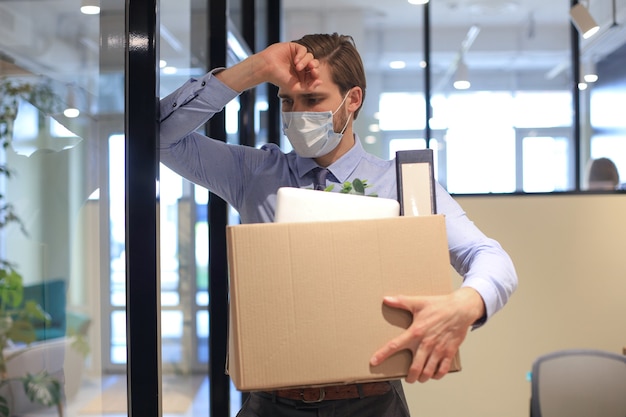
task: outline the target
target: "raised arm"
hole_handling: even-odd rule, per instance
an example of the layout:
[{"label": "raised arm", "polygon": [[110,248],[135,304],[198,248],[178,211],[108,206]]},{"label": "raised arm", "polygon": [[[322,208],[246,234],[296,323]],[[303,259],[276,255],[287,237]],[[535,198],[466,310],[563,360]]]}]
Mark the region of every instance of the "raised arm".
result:
[{"label": "raised arm", "polygon": [[273,44],[260,52],[251,56],[237,64],[216,74],[218,79],[234,90],[240,92],[265,82],[281,87],[295,86],[305,89],[312,88],[317,81],[319,62],[308,52],[304,46],[291,42]]}]

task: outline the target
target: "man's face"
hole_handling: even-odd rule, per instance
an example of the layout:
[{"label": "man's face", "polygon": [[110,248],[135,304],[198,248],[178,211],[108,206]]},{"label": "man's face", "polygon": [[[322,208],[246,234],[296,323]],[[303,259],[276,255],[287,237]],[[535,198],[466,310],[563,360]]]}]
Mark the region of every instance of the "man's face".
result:
[{"label": "man's face", "polygon": [[334,112],[339,106],[343,98],[340,93],[338,86],[332,82],[328,66],[324,63],[320,63],[319,70],[319,80],[322,82],[310,89],[306,89],[299,87],[283,86],[279,87],[278,95],[281,100],[283,112],[297,112],[310,111],[315,112],[330,111]]},{"label": "man's face", "polygon": [[334,131],[341,131],[346,124],[348,115],[347,111],[345,110],[346,106],[341,106],[344,97],[342,96],[338,86],[332,80],[329,68],[325,63],[320,63],[319,70],[319,79],[321,82],[311,89],[296,88],[288,87],[279,87],[278,95],[281,100],[282,112],[336,112],[334,119]]}]

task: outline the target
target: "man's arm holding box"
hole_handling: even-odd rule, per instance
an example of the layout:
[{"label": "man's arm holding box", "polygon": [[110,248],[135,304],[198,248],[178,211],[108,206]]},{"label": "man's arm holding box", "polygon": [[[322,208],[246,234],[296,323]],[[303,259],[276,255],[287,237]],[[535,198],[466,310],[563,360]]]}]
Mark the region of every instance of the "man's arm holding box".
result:
[{"label": "man's arm holding box", "polygon": [[413,322],[407,330],[374,353],[370,362],[374,366],[400,350],[409,349],[413,354],[413,361],[405,381],[411,383],[416,381],[425,382],[431,379],[439,379],[446,375],[455,356],[469,329],[479,327],[505,305],[517,286],[517,276],[511,259],[498,242],[485,236],[467,217],[462,209],[442,187],[438,185],[437,192],[437,203],[438,211],[446,216],[446,224],[451,263],[456,270],[463,278],[463,285],[451,294],[442,296],[427,296],[393,295],[384,299],[384,303],[392,307],[408,310],[413,316]]}]

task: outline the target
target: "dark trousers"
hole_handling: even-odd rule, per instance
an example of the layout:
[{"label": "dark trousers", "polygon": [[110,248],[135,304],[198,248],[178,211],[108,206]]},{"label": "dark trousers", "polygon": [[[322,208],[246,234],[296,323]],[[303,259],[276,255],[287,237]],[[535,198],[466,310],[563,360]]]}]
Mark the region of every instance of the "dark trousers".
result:
[{"label": "dark trousers", "polygon": [[242,417],[410,417],[400,382],[394,381],[392,390],[382,395],[353,399],[326,401],[315,403],[309,403],[281,398],[264,392],[254,392],[250,394],[237,416]]}]

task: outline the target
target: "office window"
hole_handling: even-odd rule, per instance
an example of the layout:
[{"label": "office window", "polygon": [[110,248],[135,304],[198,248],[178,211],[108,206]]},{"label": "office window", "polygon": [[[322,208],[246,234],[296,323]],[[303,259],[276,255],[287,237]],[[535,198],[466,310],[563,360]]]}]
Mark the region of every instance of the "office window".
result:
[{"label": "office window", "polygon": [[588,164],[594,159],[605,157],[611,159],[617,167],[619,178],[620,188],[626,188],[626,129],[624,122],[623,104],[626,99],[626,77],[619,73],[625,60],[623,56],[626,46],[623,46],[620,54],[614,54],[613,60],[623,64],[602,65],[598,66],[599,78],[597,84],[592,87],[590,93],[590,122],[592,133],[590,141],[590,152]]},{"label": "office window", "polygon": [[[435,152],[437,179],[452,193],[482,193],[545,192],[570,190],[574,188],[573,147],[569,125],[571,117],[571,95],[565,91],[536,91],[516,92],[479,91],[435,96],[431,100],[433,111],[430,146]],[[380,94],[380,125],[384,137],[388,139],[389,157],[393,157],[398,149],[419,149],[425,147],[422,118],[416,111],[424,111],[423,94],[400,92]]]}]

